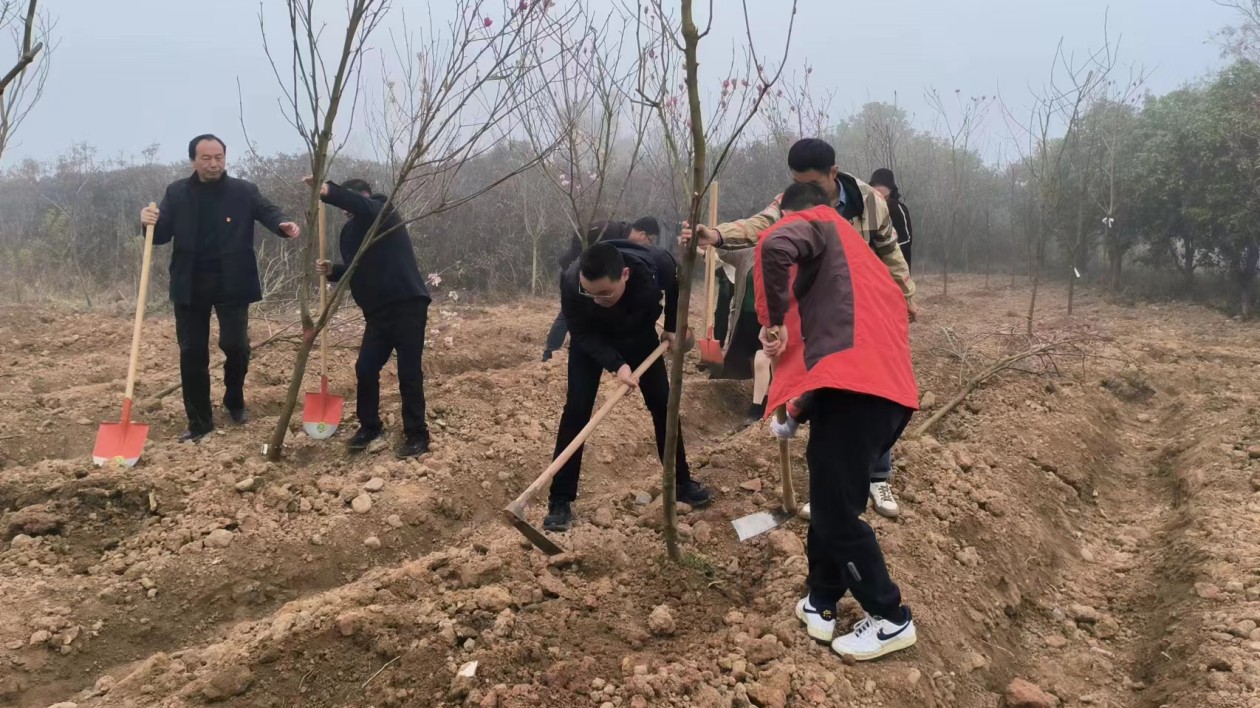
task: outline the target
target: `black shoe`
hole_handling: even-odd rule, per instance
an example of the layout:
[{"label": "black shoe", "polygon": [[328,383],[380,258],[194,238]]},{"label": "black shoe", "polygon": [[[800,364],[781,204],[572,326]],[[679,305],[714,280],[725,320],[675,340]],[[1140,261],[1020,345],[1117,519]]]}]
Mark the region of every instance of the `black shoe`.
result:
[{"label": "black shoe", "polygon": [[694,480],[692,480],[685,484],[677,487],[676,498],[678,502],[686,503],[694,508],[702,508],[712,503],[714,497],[712,492],[702,484]]},{"label": "black shoe", "polygon": [[372,428],[360,426],[360,427],[347,443],[347,448],[353,452],[359,452],[367,449],[370,443],[381,436],[383,431],[379,428]]},{"label": "black shoe", "polygon": [[413,436],[409,436],[397,447],[395,452],[398,459],[407,459],[421,456],[429,452],[430,446],[430,438],[428,434]]},{"label": "black shoe", "polygon": [[233,410],[229,408],[228,412],[231,419],[236,425],[245,425],[249,420],[249,414],[246,408],[242,407],[242,408]]},{"label": "black shoe", "polygon": [[545,531],[553,531],[560,532],[567,531],[571,528],[572,522],[572,515],[570,502],[564,501],[551,501],[549,505],[549,511],[544,520],[543,527]]},{"label": "black shoe", "polygon": [[194,443],[198,442],[210,434],[214,430],[212,429],[207,431],[201,432],[186,431],[178,437],[178,442],[182,443],[186,443],[190,442]]},{"label": "black shoe", "polygon": [[541,362],[548,362],[553,356],[553,351],[543,351]]}]

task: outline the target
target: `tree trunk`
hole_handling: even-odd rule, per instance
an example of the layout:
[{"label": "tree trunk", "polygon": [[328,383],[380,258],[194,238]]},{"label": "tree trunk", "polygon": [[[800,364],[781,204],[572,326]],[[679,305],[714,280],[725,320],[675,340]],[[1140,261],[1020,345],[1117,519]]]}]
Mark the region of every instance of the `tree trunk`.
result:
[{"label": "tree trunk", "polygon": [[[683,250],[679,276],[679,299],[676,322],[682,329],[679,340],[670,357],[670,391],[667,410],[667,423],[663,465],[662,488],[664,519],[664,534],[668,556],[677,563],[681,558],[678,540],[676,510],[676,457],[680,434],[680,412],[683,389],[684,347],[688,325],[692,281],[695,269],[698,240],[693,238]],[[681,0],[681,17],[684,51],[685,80],[688,97],[692,145],[690,223],[700,223],[701,201],[706,182],[707,160],[702,113],[698,83],[698,62],[697,53],[700,33],[693,16],[693,0]]]},{"label": "tree trunk", "polygon": [[1113,234],[1113,242],[1108,245],[1106,250],[1108,263],[1108,277],[1107,286],[1110,291],[1115,292],[1118,288],[1121,275],[1123,253],[1115,242]]},{"label": "tree trunk", "polygon": [[991,241],[990,224],[990,212],[986,209],[986,225],[985,236],[986,264],[984,289],[987,291],[990,285],[990,278],[992,263],[993,245]]},{"label": "tree trunk", "polygon": [[1032,266],[1032,288],[1027,315],[1026,332],[1027,336],[1031,338],[1033,334],[1035,308],[1037,299],[1044,248],[1044,214],[1040,214],[1038,218],[1036,241]]},{"label": "tree trunk", "polygon": [[289,422],[293,414],[304,385],[304,374],[315,339],[313,336],[304,336],[295,358],[293,373],[276,426],[273,431],[266,450],[266,459],[273,462],[277,462],[281,459]]},{"label": "tree trunk", "polygon": [[1072,271],[1069,275],[1069,287],[1067,309],[1068,318],[1072,317],[1074,310],[1074,299],[1076,282],[1079,277],[1079,267],[1084,247],[1086,194],[1083,189],[1078,199],[1078,208],[1076,230],[1073,239],[1073,244],[1070,250],[1070,265]]},{"label": "tree trunk", "polygon": [[1183,278],[1183,285],[1185,289],[1185,295],[1188,296],[1193,293],[1194,285],[1194,273],[1196,265],[1196,260],[1197,250],[1192,239],[1187,238],[1183,243],[1182,256],[1180,266]]},{"label": "tree trunk", "polygon": [[946,237],[942,242],[943,282],[943,295],[948,298],[949,274],[949,246],[953,236],[956,222],[957,211],[956,207],[951,209],[950,223]]},{"label": "tree trunk", "polygon": [[1242,319],[1249,319],[1254,296],[1254,287],[1257,271],[1257,267],[1260,263],[1260,243],[1253,241],[1246,245],[1244,251],[1241,276],[1240,311]]},{"label": "tree trunk", "polygon": [[538,272],[539,261],[538,256],[538,242],[536,239],[533,244],[532,253],[531,284],[531,295],[537,296],[537,290],[539,281]]}]

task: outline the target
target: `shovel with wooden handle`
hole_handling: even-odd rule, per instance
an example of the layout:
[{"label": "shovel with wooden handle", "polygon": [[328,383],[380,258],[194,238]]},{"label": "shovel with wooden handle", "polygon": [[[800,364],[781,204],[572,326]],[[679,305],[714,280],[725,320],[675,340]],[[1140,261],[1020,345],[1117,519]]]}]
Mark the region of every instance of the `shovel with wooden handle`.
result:
[{"label": "shovel with wooden handle", "polygon": [[[305,431],[310,438],[318,440],[326,439],[333,435],[340,423],[344,402],[343,397],[330,394],[328,390],[327,363],[327,322],[320,334],[320,391],[316,393],[306,393],[304,399],[303,422]],[[321,261],[327,260],[325,205],[321,200],[318,204],[318,233],[319,257]],[[320,276],[320,292],[321,314],[327,310],[327,300],[328,282],[326,274]]]},{"label": "shovel with wooden handle", "polygon": [[[716,276],[717,253],[715,248],[711,246],[705,250],[705,306],[703,323],[704,338],[697,342],[701,361],[707,364],[722,364],[724,360],[721,343],[714,338],[717,299]],[[715,182],[710,185],[709,208],[709,224],[714,226],[717,222],[719,185]]]},{"label": "shovel with wooden handle", "polygon": [[[732,524],[736,531],[740,542],[770,531],[796,516],[798,512],[792,476],[788,439],[779,439],[779,448],[782,504],[782,510],[758,512],[733,520]],[[785,404],[774,411],[776,419],[781,425],[786,419],[787,413]]]},{"label": "shovel with wooden handle", "polygon": [[[137,463],[146,441],[149,425],[131,422],[131,412],[149,280],[155,225],[146,226],[136,312],[133,325],[133,335],[120,423],[105,423],[100,426],[93,451],[93,461],[99,467],[111,462],[119,466],[132,467]],[[158,204],[151,202],[148,207],[156,208]]]},{"label": "shovel with wooden handle", "polygon": [[[503,510],[504,519],[518,530],[538,549],[549,555],[557,555],[565,551],[525,519],[525,507],[542,487],[550,482],[555,475],[572,456],[619,400],[631,389],[623,383],[612,395],[593,415],[590,420],[574,439],[536,480]],[[633,375],[637,379],[667,350],[668,344],[662,343],[634,370]]]}]

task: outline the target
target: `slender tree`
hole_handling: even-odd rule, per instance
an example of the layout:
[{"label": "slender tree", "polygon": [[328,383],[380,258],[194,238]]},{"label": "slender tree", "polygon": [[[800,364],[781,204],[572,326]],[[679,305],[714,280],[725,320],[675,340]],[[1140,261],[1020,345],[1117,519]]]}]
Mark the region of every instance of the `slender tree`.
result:
[{"label": "slender tree", "polygon": [[[793,0],[783,55],[777,68],[767,71],[758,56],[745,0],[743,6],[749,56],[745,76],[728,75],[722,82],[723,90],[716,107],[719,125],[723,115],[734,115],[733,125],[722,141],[712,141],[713,135],[706,132],[701,90],[698,53],[700,43],[711,32],[714,15],[712,4],[704,29],[698,24],[692,0],[681,0],[681,11],[677,23],[664,11],[661,0],[651,0],[647,8],[641,0],[636,17],[648,19],[639,23],[654,40],[641,47],[645,55],[657,49],[682,52],[686,98],[686,137],[674,135],[673,130],[679,125],[677,107],[671,92],[651,91],[651,87],[669,86],[661,80],[649,81],[650,70],[641,75],[641,97],[657,111],[664,134],[675,156],[680,155],[684,138],[690,156],[688,192],[690,196],[688,211],[690,223],[699,223],[708,190],[742,134],[782,74],[796,18],[796,0]],[[677,345],[671,355],[670,366],[671,385],[668,406],[663,478],[663,497],[665,516],[665,539],[669,557],[676,561],[681,559],[678,543],[676,512],[676,454],[679,438],[685,347]],[[685,328],[688,323],[692,277],[697,261],[697,240],[692,238],[682,252],[677,320]],[[712,157],[709,153],[710,144],[714,149]]]},{"label": "slender tree", "polygon": [[50,65],[50,51],[46,47],[53,24],[48,15],[39,13],[36,0],[23,3],[18,0],[0,0],[0,32],[12,31],[17,56],[13,65],[0,78],[0,157],[2,157],[15,131],[42,96]]}]

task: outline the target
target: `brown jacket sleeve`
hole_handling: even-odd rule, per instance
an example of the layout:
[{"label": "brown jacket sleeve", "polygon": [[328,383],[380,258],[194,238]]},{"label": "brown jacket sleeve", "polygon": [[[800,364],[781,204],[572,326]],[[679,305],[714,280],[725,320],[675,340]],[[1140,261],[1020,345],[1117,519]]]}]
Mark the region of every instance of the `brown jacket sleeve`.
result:
[{"label": "brown jacket sleeve", "polygon": [[777,200],[755,215],[748,218],[718,225],[716,229],[722,236],[723,242],[721,249],[734,250],[753,247],[757,244],[759,234],[781,219],[782,215]]},{"label": "brown jacket sleeve", "polygon": [[789,280],[791,266],[814,259],[820,255],[826,247],[826,241],[819,229],[815,228],[811,222],[798,220],[777,228],[766,237],[761,246],[761,257],[762,279],[770,327],[783,324],[790,305]]}]

